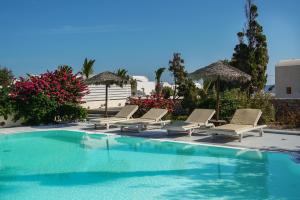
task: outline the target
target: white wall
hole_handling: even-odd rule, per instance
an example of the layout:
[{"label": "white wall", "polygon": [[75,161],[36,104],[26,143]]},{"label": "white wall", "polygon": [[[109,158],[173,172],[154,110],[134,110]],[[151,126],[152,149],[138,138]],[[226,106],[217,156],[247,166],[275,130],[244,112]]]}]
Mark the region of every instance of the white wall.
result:
[{"label": "white wall", "polygon": [[[300,99],[300,63],[299,65],[285,66],[283,66],[277,65],[275,69],[275,84],[276,98],[296,99]],[[287,87],[291,87],[291,94],[287,94]]]},{"label": "white wall", "polygon": [[[83,98],[83,101],[87,101],[82,106],[89,109],[93,109],[104,108],[105,106],[105,85],[90,85],[89,88],[90,93]],[[131,86],[129,85],[125,85],[122,87],[115,85],[113,85],[108,88],[108,107],[122,107],[125,105],[127,98],[131,96]]]},{"label": "white wall", "polygon": [[137,82],[137,94],[140,95],[144,94],[145,95],[151,95],[152,92],[155,91],[155,82],[150,81],[148,82]]}]

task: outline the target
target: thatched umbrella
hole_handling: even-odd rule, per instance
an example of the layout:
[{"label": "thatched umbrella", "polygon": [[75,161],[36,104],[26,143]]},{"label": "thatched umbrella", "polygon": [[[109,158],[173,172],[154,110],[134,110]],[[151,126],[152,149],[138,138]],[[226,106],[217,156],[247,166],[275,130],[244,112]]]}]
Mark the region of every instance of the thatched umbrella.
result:
[{"label": "thatched umbrella", "polygon": [[189,74],[190,77],[195,80],[204,79],[209,80],[216,81],[217,98],[216,109],[216,119],[219,120],[219,115],[220,99],[219,95],[220,91],[220,80],[227,81],[229,82],[232,81],[246,82],[251,80],[251,76],[245,73],[238,69],[231,66],[227,63],[223,61],[220,61],[213,63],[203,68],[197,70]]},{"label": "thatched umbrella", "polygon": [[86,80],[86,83],[89,85],[104,85],[106,86],[105,107],[105,114],[106,118],[108,116],[107,112],[108,94],[108,89],[110,85],[115,84],[121,85],[123,83],[123,79],[115,74],[111,72],[107,71],[98,74]]}]

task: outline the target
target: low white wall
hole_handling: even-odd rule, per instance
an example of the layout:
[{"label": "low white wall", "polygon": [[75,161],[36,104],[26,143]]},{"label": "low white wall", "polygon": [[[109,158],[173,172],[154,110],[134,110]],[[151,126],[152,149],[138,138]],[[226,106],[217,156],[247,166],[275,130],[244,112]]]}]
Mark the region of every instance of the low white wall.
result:
[{"label": "low white wall", "polygon": [[[83,98],[83,102],[84,100],[85,102],[82,106],[89,109],[93,109],[104,108],[105,106],[105,85],[90,85],[89,88],[90,93]],[[125,105],[127,98],[131,96],[131,86],[129,85],[123,85],[123,87],[117,86],[118,85],[113,85],[108,88],[108,107],[122,107]]]},{"label": "low white wall", "polygon": [[[83,104],[82,103],[82,107],[89,109],[92,109],[105,108],[105,101],[90,101],[88,102],[87,102]],[[124,100],[109,100],[108,103],[108,107],[123,107],[125,104],[126,103],[126,99],[122,99]]]}]

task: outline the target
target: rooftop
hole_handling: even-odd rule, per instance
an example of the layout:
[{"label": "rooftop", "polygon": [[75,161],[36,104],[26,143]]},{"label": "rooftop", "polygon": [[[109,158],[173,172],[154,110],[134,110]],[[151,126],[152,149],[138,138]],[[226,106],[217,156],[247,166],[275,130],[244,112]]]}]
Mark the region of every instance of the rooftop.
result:
[{"label": "rooftop", "polygon": [[276,67],[287,66],[300,66],[300,59],[290,59],[286,60],[283,60],[279,61],[276,65]]},{"label": "rooftop", "polygon": [[149,82],[149,79],[145,76],[140,76],[136,75],[138,76],[135,75],[133,76],[132,77],[132,78],[139,82]]}]

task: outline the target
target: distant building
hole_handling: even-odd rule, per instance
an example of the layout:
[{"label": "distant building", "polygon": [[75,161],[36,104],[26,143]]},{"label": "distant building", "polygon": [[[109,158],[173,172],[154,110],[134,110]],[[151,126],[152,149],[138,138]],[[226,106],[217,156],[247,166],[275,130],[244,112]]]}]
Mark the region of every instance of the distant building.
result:
[{"label": "distant building", "polygon": [[275,69],[275,84],[276,98],[295,99],[300,99],[300,59],[293,59],[291,60],[283,60],[276,64]]},{"label": "distant building", "polygon": [[155,90],[155,82],[153,81],[149,81],[149,79],[145,76],[133,76],[131,77],[137,81],[137,95],[140,96],[151,95]]}]

